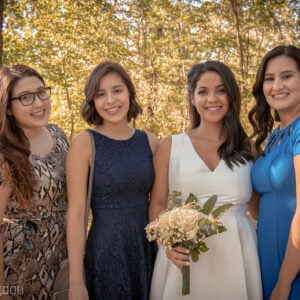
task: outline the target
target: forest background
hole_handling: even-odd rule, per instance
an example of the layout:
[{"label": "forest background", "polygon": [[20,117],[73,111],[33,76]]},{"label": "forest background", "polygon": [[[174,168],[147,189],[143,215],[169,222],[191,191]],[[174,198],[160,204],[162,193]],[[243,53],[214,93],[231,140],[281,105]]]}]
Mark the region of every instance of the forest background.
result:
[{"label": "forest background", "polygon": [[139,102],[143,108],[143,113],[132,126],[150,131],[160,138],[187,130],[189,126],[187,105],[186,74],[192,64],[212,59],[221,61],[231,67],[237,78],[243,95],[242,121],[248,133],[252,132],[246,116],[254,103],[251,91],[257,69],[264,54],[273,47],[282,44],[292,44],[300,47],[300,0],[227,0],[221,1],[193,0],[14,0],[0,0],[0,64],[6,65],[20,63],[32,66],[42,73],[48,85],[52,87],[52,109],[51,122],[61,125],[69,138],[88,127],[79,114],[83,97],[84,84],[90,72],[98,63],[108,59],[121,63],[129,72],[135,85]]}]

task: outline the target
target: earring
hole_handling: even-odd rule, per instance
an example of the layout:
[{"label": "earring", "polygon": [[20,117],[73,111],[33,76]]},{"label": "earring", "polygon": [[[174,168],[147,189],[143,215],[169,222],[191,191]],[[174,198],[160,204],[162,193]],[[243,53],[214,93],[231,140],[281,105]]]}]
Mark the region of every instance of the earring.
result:
[{"label": "earring", "polygon": [[9,110],[8,109],[7,114],[8,116],[12,116],[12,112]]}]

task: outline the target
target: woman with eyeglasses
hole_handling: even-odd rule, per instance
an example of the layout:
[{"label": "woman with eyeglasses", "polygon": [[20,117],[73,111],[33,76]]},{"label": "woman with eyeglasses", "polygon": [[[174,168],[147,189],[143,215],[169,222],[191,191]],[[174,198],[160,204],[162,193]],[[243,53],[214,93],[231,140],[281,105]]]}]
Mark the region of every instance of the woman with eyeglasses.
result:
[{"label": "woman with eyeglasses", "polygon": [[65,161],[68,145],[66,137],[59,127],[48,123],[51,108],[50,93],[50,87],[46,87],[43,79],[37,71],[25,65],[14,65],[0,67],[0,210],[2,225],[0,248],[0,299],[51,299],[53,283],[60,263],[66,256],[65,217],[67,203],[66,196]]}]

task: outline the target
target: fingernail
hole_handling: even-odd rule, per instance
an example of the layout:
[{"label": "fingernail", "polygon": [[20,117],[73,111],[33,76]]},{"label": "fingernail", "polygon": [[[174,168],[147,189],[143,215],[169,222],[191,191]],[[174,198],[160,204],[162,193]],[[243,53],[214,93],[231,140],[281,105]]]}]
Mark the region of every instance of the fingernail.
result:
[{"label": "fingernail", "polygon": [[187,248],[185,251],[186,253],[190,253],[190,252]]}]

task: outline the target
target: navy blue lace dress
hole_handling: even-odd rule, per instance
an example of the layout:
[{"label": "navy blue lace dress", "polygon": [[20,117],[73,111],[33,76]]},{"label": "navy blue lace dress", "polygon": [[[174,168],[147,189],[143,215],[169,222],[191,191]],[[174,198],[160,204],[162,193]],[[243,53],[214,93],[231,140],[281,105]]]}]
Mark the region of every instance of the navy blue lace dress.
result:
[{"label": "navy blue lace dress", "polygon": [[144,131],[136,130],[133,136],[127,140],[115,140],[102,135],[95,131],[91,130],[95,141],[95,169],[91,202],[93,220],[86,244],[85,262],[85,269],[86,281],[90,299],[105,300],[141,300],[149,298],[149,291],[155,256],[155,245],[147,241],[144,229],[147,223],[148,200],[154,174],[152,160],[152,154],[147,135]]}]

